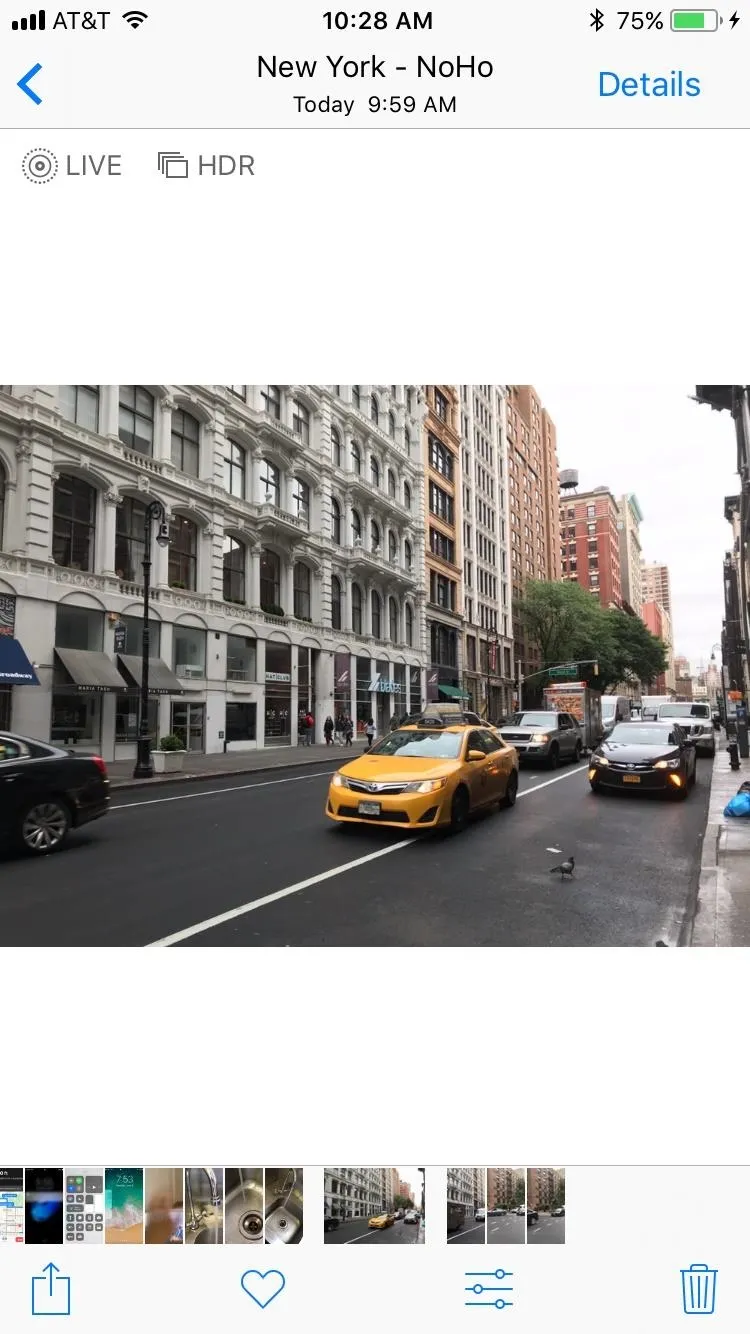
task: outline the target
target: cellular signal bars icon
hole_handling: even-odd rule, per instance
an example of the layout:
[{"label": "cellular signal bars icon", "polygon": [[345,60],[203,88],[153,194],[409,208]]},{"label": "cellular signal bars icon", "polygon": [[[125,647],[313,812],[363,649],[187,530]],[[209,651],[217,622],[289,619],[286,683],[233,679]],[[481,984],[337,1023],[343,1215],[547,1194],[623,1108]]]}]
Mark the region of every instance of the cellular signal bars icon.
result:
[{"label": "cellular signal bars icon", "polygon": [[46,11],[42,9],[38,12],[11,22],[11,29],[14,31],[35,31],[44,32],[46,27]]}]

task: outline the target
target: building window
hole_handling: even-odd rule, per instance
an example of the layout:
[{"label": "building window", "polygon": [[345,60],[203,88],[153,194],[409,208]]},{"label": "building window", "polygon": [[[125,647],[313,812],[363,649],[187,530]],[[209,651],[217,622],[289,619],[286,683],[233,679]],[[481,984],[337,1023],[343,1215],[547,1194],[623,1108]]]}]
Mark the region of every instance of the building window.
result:
[{"label": "building window", "polygon": [[412,493],[409,485],[406,481],[404,484],[404,505],[407,510],[411,510],[412,504]]},{"label": "building window", "polygon": [[[265,611],[271,612],[280,608],[281,588],[281,564],[279,556],[275,552],[263,547],[261,555],[260,582],[260,592],[261,608]],[[275,614],[284,614],[277,610]]]},{"label": "building window", "polygon": [[405,624],[406,644],[411,647],[413,644],[413,611],[410,605],[407,603],[405,610]]},{"label": "building window", "polygon": [[278,467],[265,458],[262,463],[260,478],[261,492],[264,502],[279,507],[280,493],[280,473]]},{"label": "building window", "polygon": [[352,386],[352,401],[354,406],[359,410],[361,405],[360,387],[357,385]]},{"label": "building window", "polygon": [[389,530],[388,539],[388,544],[389,560],[392,562],[396,562],[398,555],[398,546],[396,538],[393,532]]},{"label": "building window", "polygon": [[244,402],[246,399],[246,395],[247,385],[229,385],[227,387],[232,395],[238,398]]},{"label": "building window", "polygon": [[[84,571],[92,571],[94,567],[94,547],[96,516],[96,493],[94,487],[72,476],[62,475],[55,480],[53,495],[53,534],[52,553],[55,564]],[[0,523],[2,519],[2,482],[0,482]]]},{"label": "building window", "polygon": [[430,511],[445,522],[452,523],[454,516],[454,503],[452,497],[433,482],[429,483],[429,499]]},{"label": "building window", "polygon": [[474,637],[467,637],[467,666],[469,670],[474,671],[476,670],[476,641]]},{"label": "building window", "polygon": [[455,600],[456,586],[453,581],[434,571],[430,571],[430,599],[432,603],[446,610],[455,610]]},{"label": "building window", "polygon": [[362,594],[360,586],[353,582],[351,595],[352,607],[351,605],[352,625],[353,631],[358,634],[362,634]]},{"label": "building window", "polygon": [[226,707],[226,725],[225,730],[227,743],[238,742],[257,741],[257,704],[253,702],[232,702],[228,701]]},{"label": "building window", "polygon": [[381,536],[379,525],[375,520],[372,520],[370,527],[370,548],[372,552],[379,552]]},{"label": "building window", "polygon": [[[455,564],[455,542],[432,527],[430,529],[430,548],[433,553],[451,564]],[[470,586],[471,581],[469,576],[467,582]]]},{"label": "building window", "polygon": [[187,518],[177,516],[170,522],[170,543],[169,548],[168,577],[170,586],[194,591],[197,587],[197,565],[198,533],[197,526]]},{"label": "building window", "polygon": [[332,461],[335,466],[342,467],[342,443],[340,433],[334,428],[331,433],[331,439]]},{"label": "building window", "polygon": [[404,561],[407,570],[411,571],[413,562],[413,552],[411,543],[407,540],[404,541]]},{"label": "building window", "polygon": [[232,441],[228,441],[228,450],[224,460],[224,479],[226,491],[242,499],[246,498],[246,452],[244,448]]},{"label": "building window", "polygon": [[371,594],[371,612],[372,634],[375,638],[380,639],[381,635],[381,603],[380,596],[374,589]]},{"label": "building window", "polygon": [[294,615],[298,619],[311,621],[311,571],[308,565],[301,562],[296,562],[294,568]]},{"label": "building window", "polygon": [[292,496],[294,508],[293,512],[300,521],[309,527],[310,515],[310,489],[307,483],[299,478],[294,478],[293,492]]},{"label": "building window", "polygon": [[[124,625],[126,633],[126,647],[124,651],[129,655],[142,657],[143,645],[143,618],[138,616],[124,616],[119,617],[120,624]],[[151,658],[158,658],[161,654],[161,623],[150,617],[149,626],[149,652]]]},{"label": "building window", "polygon": [[73,606],[61,602],[57,607],[56,615],[55,642],[56,647],[98,652],[103,649],[103,639],[104,617],[101,611]]},{"label": "building window", "polygon": [[450,452],[436,437],[429,434],[429,463],[433,469],[449,481],[453,481],[454,469],[454,460]]},{"label": "building window", "polygon": [[341,507],[337,499],[333,498],[331,502],[331,534],[333,542],[337,545],[341,545]]},{"label": "building window", "polygon": [[4,530],[4,518],[6,489],[6,473],[1,463],[0,465],[0,550],[3,550]]},{"label": "building window", "polygon": [[129,582],[142,580],[142,564],[145,553],[145,529],[146,513],[145,506],[139,501],[126,496],[117,508],[116,521],[115,569],[119,578]]},{"label": "building window", "polygon": [[205,630],[176,623],[173,629],[173,669],[176,675],[184,679],[205,677],[206,651],[206,634]]},{"label": "building window", "polygon": [[341,630],[342,626],[342,589],[341,582],[337,576],[332,576],[331,585],[331,622],[333,630]]},{"label": "building window", "polygon": [[592,504],[587,506],[587,518],[594,518],[596,513],[596,509],[594,504]]},{"label": "building window", "polygon": [[99,386],[59,386],[59,407],[62,415],[65,419],[94,432],[98,432],[99,426]]},{"label": "building window", "polygon": [[396,480],[395,475],[392,469],[388,469],[387,478],[388,497],[395,499],[396,495]]},{"label": "building window", "polygon": [[223,544],[223,597],[228,602],[246,604],[246,550],[244,544],[229,536],[225,536]]},{"label": "building window", "polygon": [[370,464],[371,482],[374,487],[379,488],[380,486],[380,467],[378,461],[373,457],[371,457]]},{"label": "building window", "polygon": [[388,417],[388,433],[391,438],[395,438],[396,430],[396,420],[395,415],[391,412]]},{"label": "building window", "polygon": [[370,417],[375,424],[378,424],[379,418],[379,405],[376,396],[372,395],[370,399]]},{"label": "building window", "polygon": [[431,663],[451,667],[457,667],[457,634],[455,630],[433,621],[430,626]]},{"label": "building window", "polygon": [[399,632],[399,625],[398,606],[395,599],[392,596],[389,600],[389,637],[392,643],[397,643],[400,637]]},{"label": "building window", "polygon": [[362,529],[361,518],[357,510],[353,509],[351,512],[352,536],[354,545],[361,545],[362,539]]},{"label": "building window", "polygon": [[171,439],[171,457],[173,465],[179,470],[194,477],[199,476],[199,439],[200,429],[199,422],[190,414],[182,410],[176,410],[172,416]]},{"label": "building window", "polygon": [[447,423],[448,419],[448,401],[440,391],[435,389],[434,403],[436,416],[442,421]]},{"label": "building window", "polygon": [[281,395],[279,386],[267,385],[261,394],[265,413],[276,420],[280,420],[281,414]]},{"label": "building window", "polygon": [[352,471],[358,475],[361,475],[361,452],[357,443],[353,441],[351,445],[351,461]]},{"label": "building window", "polygon": [[310,441],[310,414],[307,408],[296,400],[293,405],[293,411],[292,424],[295,434],[297,434],[305,445],[309,445]]},{"label": "building window", "polygon": [[155,411],[155,402],[151,393],[141,386],[119,386],[119,438],[124,445],[135,451],[148,456],[153,456]]}]

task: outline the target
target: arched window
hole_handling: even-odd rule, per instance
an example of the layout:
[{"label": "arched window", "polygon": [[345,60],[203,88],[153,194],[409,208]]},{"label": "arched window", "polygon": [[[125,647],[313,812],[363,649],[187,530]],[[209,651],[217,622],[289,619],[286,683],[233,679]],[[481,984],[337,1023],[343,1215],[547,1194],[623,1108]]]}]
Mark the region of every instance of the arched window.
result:
[{"label": "arched window", "polygon": [[372,520],[370,526],[370,549],[374,552],[378,550],[380,546],[381,536],[379,524],[374,520]]},{"label": "arched window", "polygon": [[331,587],[331,623],[333,629],[338,630],[342,629],[342,587],[340,579],[336,576],[332,576]]},{"label": "arched window", "polygon": [[394,563],[397,559],[398,553],[398,546],[395,534],[391,531],[389,531],[388,538],[388,550],[389,560]]},{"label": "arched window", "polygon": [[311,620],[311,568],[302,562],[296,562],[294,566],[294,616],[298,619]]},{"label": "arched window", "polygon": [[246,550],[244,544],[229,536],[225,536],[223,544],[223,598],[228,602],[245,604],[246,600]]},{"label": "arched window", "polygon": [[279,556],[275,552],[263,547],[261,555],[260,580],[260,592],[261,608],[265,611],[271,611],[279,608],[281,593],[281,564]]},{"label": "arched window", "polygon": [[125,496],[117,508],[116,516],[115,569],[118,577],[128,582],[142,582],[142,564],[145,552],[145,530],[146,512],[144,504],[138,500]]},{"label": "arched window", "polygon": [[413,558],[412,547],[411,543],[407,540],[404,541],[404,562],[407,570],[411,570]]},{"label": "arched window", "polygon": [[152,394],[141,386],[121,386],[119,388],[119,438],[126,447],[145,455],[152,456],[154,441],[155,403]]},{"label": "arched window", "polygon": [[331,502],[331,531],[332,541],[337,545],[341,545],[341,506],[337,499],[333,498]]},{"label": "arched window", "polygon": [[395,415],[391,412],[388,417],[388,433],[391,438],[394,438],[396,433],[396,420]]},{"label": "arched window", "polygon": [[310,518],[310,488],[308,484],[299,478],[295,477],[294,479],[292,499],[293,499],[293,512],[300,521],[309,526]]},{"label": "arched window", "polygon": [[168,563],[168,581],[170,586],[192,590],[197,589],[197,568],[198,534],[197,526],[190,520],[179,515],[174,517],[170,524],[170,539]]},{"label": "arched window", "polygon": [[0,466],[0,550],[3,550],[4,532],[4,518],[7,476],[1,463]]},{"label": "arched window", "polygon": [[399,623],[398,606],[395,599],[392,596],[389,600],[389,637],[392,643],[397,643],[399,640]]},{"label": "arched window", "polygon": [[381,602],[380,597],[376,590],[373,590],[371,594],[371,609],[372,635],[376,638],[380,639],[381,635]]},{"label": "arched window", "polygon": [[404,505],[407,510],[411,510],[412,498],[411,488],[406,481],[404,484]]},{"label": "arched window", "polygon": [[280,492],[280,475],[279,468],[268,460],[264,458],[260,472],[260,486],[262,502],[272,504],[279,508]]},{"label": "arched window", "polygon": [[299,436],[305,445],[309,445],[310,441],[310,414],[307,407],[295,400],[293,404],[293,411],[292,424],[294,432]]},{"label": "arched window", "polygon": [[352,509],[351,514],[352,540],[356,544],[362,542],[362,526],[360,514],[356,509]]},{"label": "arched window", "polygon": [[[95,557],[96,491],[91,485],[73,476],[61,475],[55,481],[53,493],[53,526],[52,557],[57,565],[84,571],[93,571]],[[2,520],[3,503],[2,489],[0,484],[0,524]]]},{"label": "arched window", "polygon": [[370,466],[371,482],[374,487],[379,488],[380,486],[380,467],[376,457],[371,457]]},{"label": "arched window", "polygon": [[359,475],[361,472],[361,452],[359,446],[356,442],[352,441],[351,448],[351,468],[353,472]]},{"label": "arched window", "polygon": [[224,460],[224,468],[225,488],[233,495],[243,499],[246,499],[246,477],[247,473],[246,452],[244,448],[232,441],[229,441],[227,453]]},{"label": "arched window", "polygon": [[268,385],[264,389],[261,394],[265,412],[274,419],[279,420],[281,415],[281,395],[279,386]]},{"label": "arched window", "polygon": [[372,395],[370,399],[370,415],[373,422],[377,424],[379,420],[379,406],[378,401],[375,395]]},{"label": "arched window", "polygon": [[360,389],[358,385],[354,385],[352,388],[352,401],[355,408],[360,409],[361,402],[360,393]]},{"label": "arched window", "polygon": [[173,412],[171,428],[171,457],[174,467],[183,472],[194,477],[199,476],[199,447],[200,425],[195,417],[181,409]]},{"label": "arched window", "polygon": [[388,494],[390,497],[395,499],[396,495],[396,478],[392,469],[388,469],[387,480]]},{"label": "arched window", "polygon": [[353,582],[351,595],[352,603],[351,611],[352,617],[352,628],[355,633],[362,634],[362,594],[360,586]]},{"label": "arched window", "polygon": [[342,467],[342,445],[341,436],[338,430],[333,428],[331,434],[331,439],[332,461],[335,466]]},{"label": "arched window", "polygon": [[405,608],[405,626],[406,644],[409,646],[413,646],[413,611],[410,605],[408,603]]}]

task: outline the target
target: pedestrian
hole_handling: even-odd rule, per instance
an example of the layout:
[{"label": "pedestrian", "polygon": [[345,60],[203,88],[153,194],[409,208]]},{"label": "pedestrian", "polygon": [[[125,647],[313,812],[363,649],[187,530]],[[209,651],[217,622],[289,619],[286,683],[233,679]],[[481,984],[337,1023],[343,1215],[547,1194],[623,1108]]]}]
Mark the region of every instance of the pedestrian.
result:
[{"label": "pedestrian", "polygon": [[334,724],[333,720],[330,715],[326,717],[324,724],[324,731],[325,743],[327,746],[331,745],[333,740]]},{"label": "pedestrian", "polygon": [[372,746],[375,734],[375,726],[374,719],[370,717],[366,725],[365,732],[367,744],[366,743],[366,748],[369,752]]},{"label": "pedestrian", "polygon": [[308,711],[305,716],[305,740],[307,746],[312,746],[314,734],[314,719],[312,714]]},{"label": "pedestrian", "polygon": [[347,715],[344,720],[344,737],[346,746],[351,747],[353,744],[353,739],[354,725],[351,717]]},{"label": "pedestrian", "polygon": [[398,715],[394,712],[391,718],[390,725],[390,730],[394,731],[398,729],[400,725],[400,721]]}]

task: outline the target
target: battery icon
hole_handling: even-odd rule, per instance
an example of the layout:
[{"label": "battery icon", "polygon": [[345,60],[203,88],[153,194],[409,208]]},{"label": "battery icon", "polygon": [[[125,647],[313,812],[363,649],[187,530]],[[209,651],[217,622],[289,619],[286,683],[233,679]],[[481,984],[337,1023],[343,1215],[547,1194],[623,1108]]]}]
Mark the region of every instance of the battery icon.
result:
[{"label": "battery icon", "polygon": [[717,31],[721,21],[718,11],[712,10],[677,10],[671,11],[671,30],[676,31]]}]

